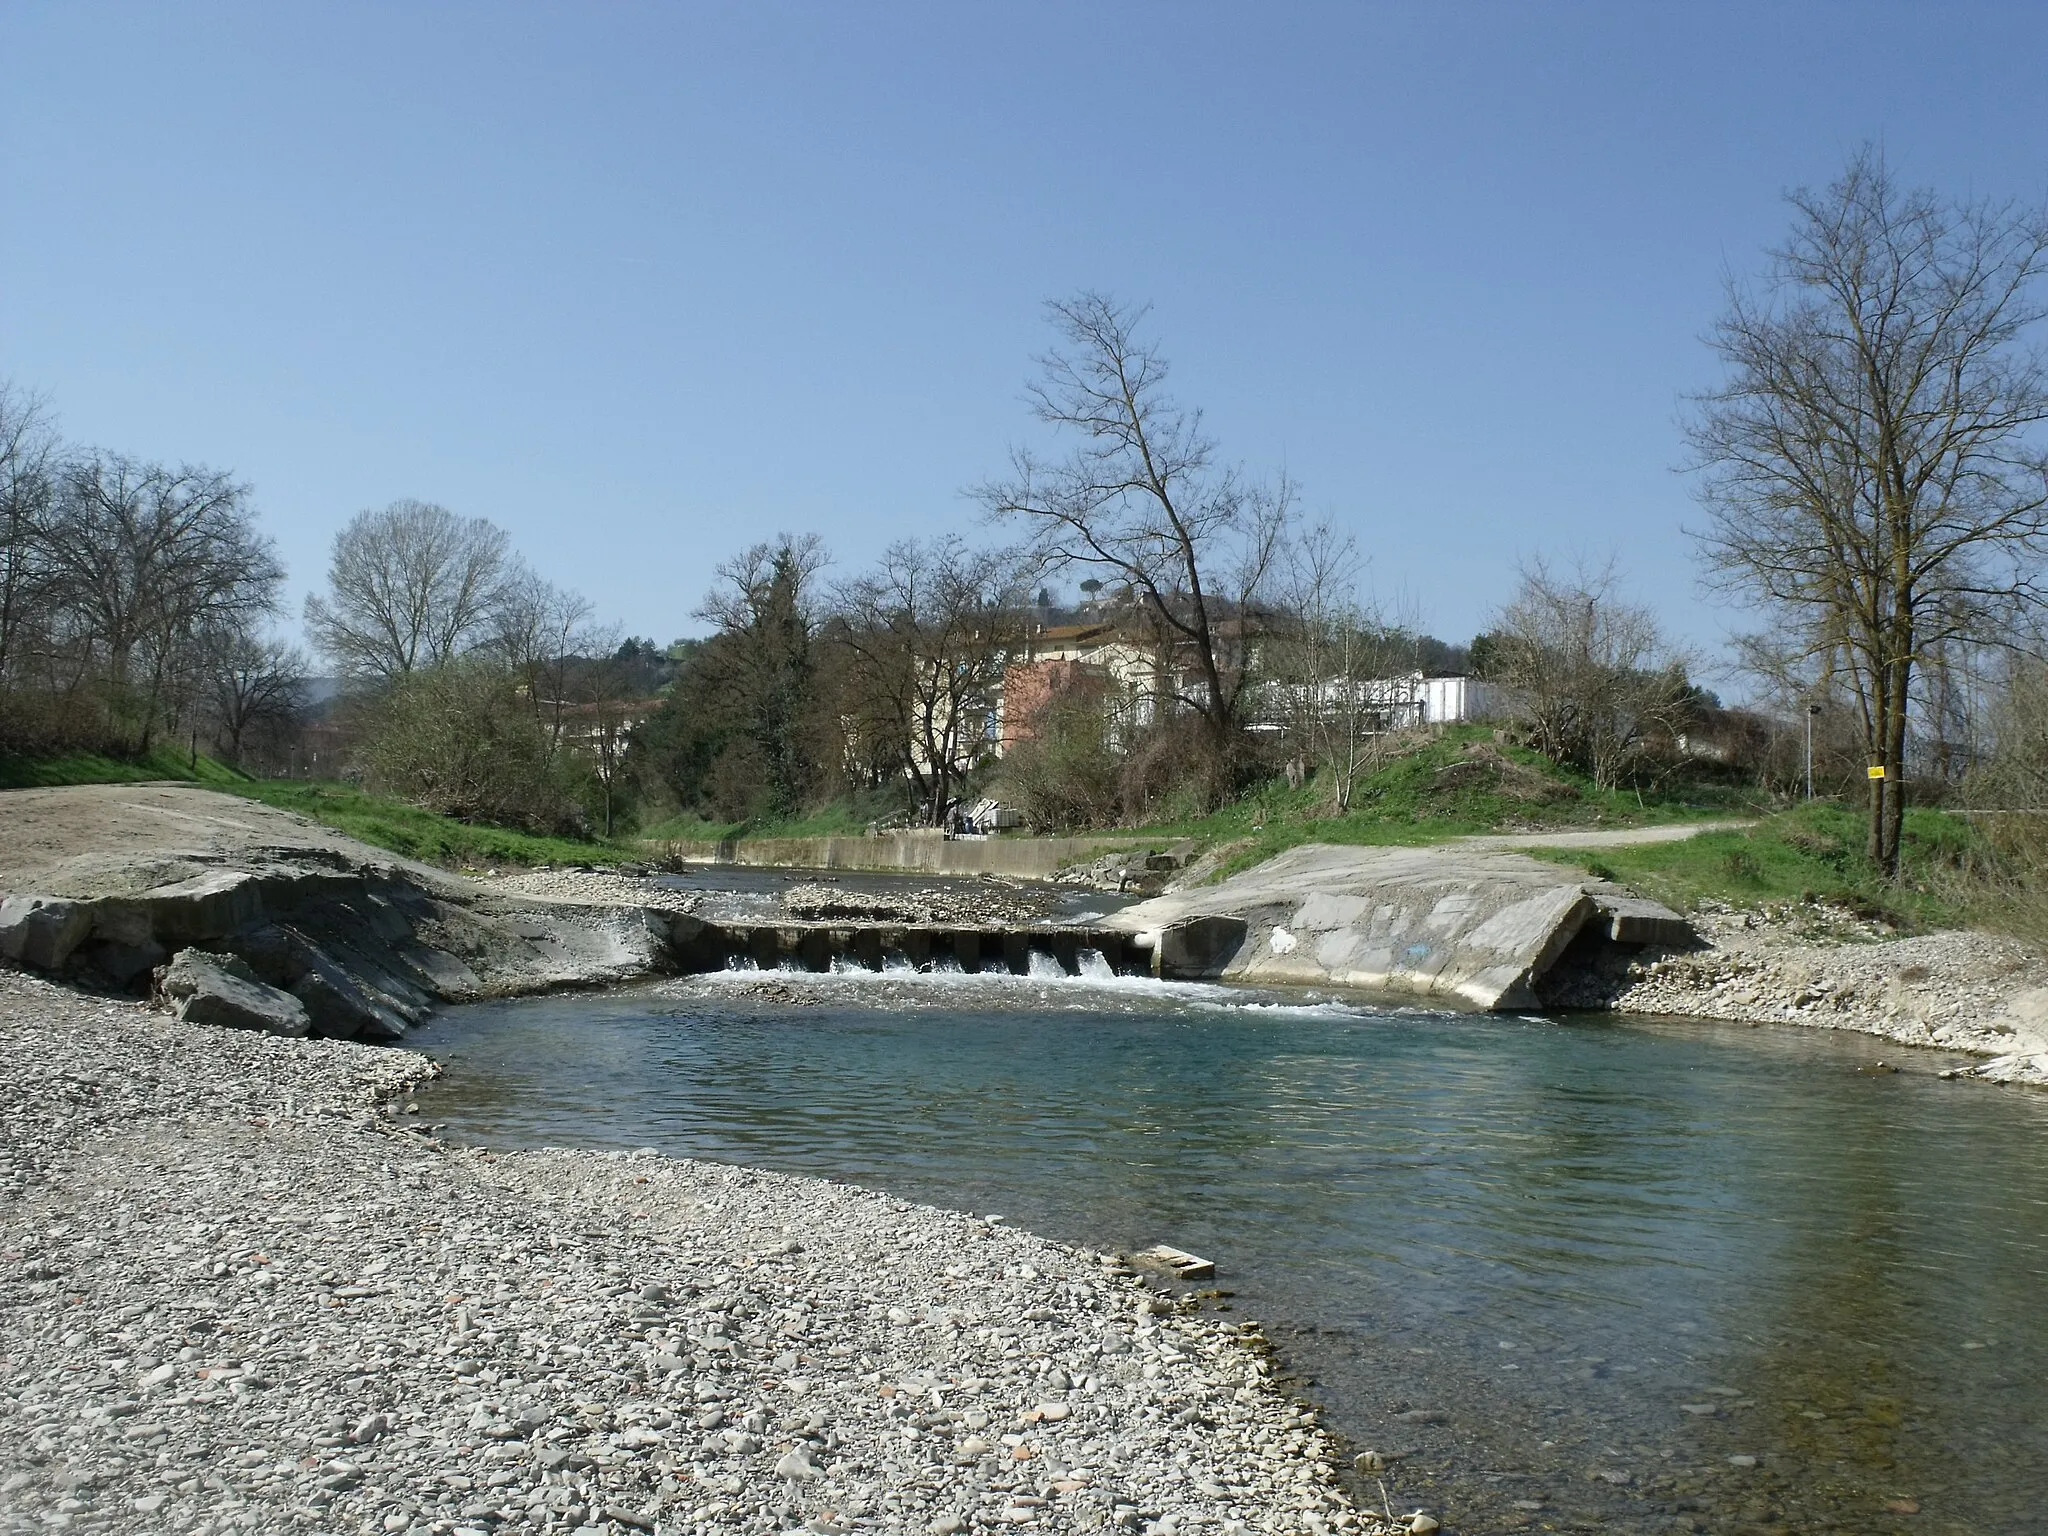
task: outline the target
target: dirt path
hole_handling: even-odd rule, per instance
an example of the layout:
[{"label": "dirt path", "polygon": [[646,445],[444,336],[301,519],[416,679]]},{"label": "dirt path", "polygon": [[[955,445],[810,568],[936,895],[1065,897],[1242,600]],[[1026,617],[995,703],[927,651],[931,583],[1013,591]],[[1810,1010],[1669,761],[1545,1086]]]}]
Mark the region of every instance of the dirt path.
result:
[{"label": "dirt path", "polygon": [[1594,848],[1679,842],[1708,831],[1745,830],[1758,824],[1755,819],[1714,821],[1590,831],[1466,835],[1447,840],[1447,845],[1482,850],[1506,850],[1530,848]]}]

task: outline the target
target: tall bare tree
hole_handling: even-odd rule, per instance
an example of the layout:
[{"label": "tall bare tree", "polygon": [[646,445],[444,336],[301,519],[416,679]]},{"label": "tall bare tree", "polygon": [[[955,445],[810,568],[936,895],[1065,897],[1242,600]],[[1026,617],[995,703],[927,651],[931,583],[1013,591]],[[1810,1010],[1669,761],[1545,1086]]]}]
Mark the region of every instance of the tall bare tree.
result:
[{"label": "tall bare tree", "polygon": [[2030,339],[2043,312],[2037,286],[2048,258],[2048,215],[2037,209],[1949,199],[1898,184],[1879,151],[1863,148],[1826,192],[1793,192],[1794,228],[1758,287],[1731,281],[1727,310],[1711,337],[1727,369],[1723,385],[1699,398],[1690,426],[1709,522],[1699,539],[1712,576],[1737,596],[1777,613],[1821,674],[1839,673],[1855,701],[1870,765],[1868,855],[1888,872],[1897,870],[1915,670],[1940,646],[2014,632],[2021,612],[2048,598],[2040,563],[2048,548],[2048,466],[2037,429],[2048,419],[2048,376]]},{"label": "tall bare tree", "polygon": [[1039,421],[1078,440],[1066,458],[1051,461],[1021,448],[1013,453],[1011,476],[981,486],[977,496],[992,516],[1018,520],[1031,528],[1036,553],[1049,564],[1085,566],[1129,587],[1153,628],[1168,694],[1199,713],[1218,758],[1232,755],[1241,721],[1240,705],[1256,643],[1260,610],[1285,534],[1294,497],[1285,476],[1267,484],[1220,463],[1199,411],[1179,405],[1166,392],[1167,362],[1138,332],[1148,309],[1123,305],[1100,293],[1085,293],[1046,306],[1060,340],[1028,394]]},{"label": "tall bare tree", "polygon": [[222,473],[191,466],[172,468],[103,452],[81,454],[66,465],[59,479],[59,506],[39,540],[54,598],[69,610],[105,658],[110,697],[118,715],[147,750],[176,675],[191,660],[190,646],[205,631],[246,627],[270,611],[284,573],[269,543],[255,532],[247,489]]},{"label": "tall bare tree", "polygon": [[530,570],[520,567],[504,585],[495,612],[496,644],[525,693],[538,721],[547,729],[551,745],[559,745],[572,690],[570,677],[579,660],[608,651],[618,643],[617,634],[594,627],[592,605],[578,593],[557,587]]},{"label": "tall bare tree", "polygon": [[847,583],[839,592],[833,640],[860,660],[846,670],[863,717],[894,747],[893,756],[912,790],[923,823],[943,826],[962,780],[995,747],[989,733],[993,700],[1022,624],[1015,558],[1005,551],[971,549],[955,536],[925,541],[901,541],[887,548],[876,568]]},{"label": "tall bare tree", "polygon": [[17,642],[42,615],[44,564],[41,559],[41,539],[47,529],[56,498],[58,442],[41,399],[0,380],[0,689],[6,688],[19,661]]},{"label": "tall bare tree", "polygon": [[326,597],[308,596],[304,616],[311,639],[345,674],[359,679],[387,681],[446,663],[486,638],[516,567],[505,532],[483,518],[464,519],[437,505],[409,499],[357,514],[334,540]]}]

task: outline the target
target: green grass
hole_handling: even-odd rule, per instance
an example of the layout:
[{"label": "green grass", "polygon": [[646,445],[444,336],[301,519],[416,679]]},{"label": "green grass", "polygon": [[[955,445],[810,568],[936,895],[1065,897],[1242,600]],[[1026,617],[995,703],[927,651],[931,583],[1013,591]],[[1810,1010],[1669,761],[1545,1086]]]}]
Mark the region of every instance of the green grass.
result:
[{"label": "green grass", "polygon": [[362,841],[420,861],[459,867],[518,865],[615,863],[640,857],[636,851],[620,843],[542,836],[488,824],[464,822],[340,783],[287,780],[248,780],[216,786],[277,808],[295,811]]},{"label": "green grass", "polygon": [[1954,926],[1967,915],[1955,904],[1955,873],[1969,862],[1978,840],[1965,819],[1931,809],[1908,809],[1903,836],[1900,882],[1888,882],[1864,855],[1865,819],[1860,810],[1828,802],[1817,802],[1771,816],[1749,830],[1712,830],[1678,842],[1586,849],[1529,850],[1536,855],[1617,881],[1683,911],[1712,900],[1745,909],[1817,899],[1911,928]]},{"label": "green grass", "polygon": [[[1425,845],[1460,836],[1512,831],[1577,830],[1698,822],[1714,816],[1754,814],[1738,792],[1722,785],[1693,783],[1658,792],[1600,790],[1588,779],[1526,749],[1494,743],[1489,727],[1454,728],[1360,779],[1345,815],[1328,814],[1328,793],[1313,783],[1297,790],[1273,782],[1206,816],[1160,820],[1139,830],[1145,835],[1238,845],[1216,875],[1220,879],[1304,842],[1358,845]],[[1474,748],[1483,764],[1503,760],[1512,766],[1500,773],[1460,768],[1474,760]]]},{"label": "green grass", "polygon": [[731,823],[710,821],[693,816],[679,816],[644,827],[635,835],[647,841],[718,842],[733,838],[771,838],[853,836],[864,835],[870,823],[887,808],[879,802],[839,800],[799,818],[784,820],[743,820]]},{"label": "green grass", "polygon": [[172,780],[228,789],[247,782],[247,776],[203,754],[195,759],[186,750],[160,747],[142,757],[122,758],[90,753],[74,753],[56,757],[32,758],[0,754],[0,789],[64,786],[103,783],[130,783]]}]

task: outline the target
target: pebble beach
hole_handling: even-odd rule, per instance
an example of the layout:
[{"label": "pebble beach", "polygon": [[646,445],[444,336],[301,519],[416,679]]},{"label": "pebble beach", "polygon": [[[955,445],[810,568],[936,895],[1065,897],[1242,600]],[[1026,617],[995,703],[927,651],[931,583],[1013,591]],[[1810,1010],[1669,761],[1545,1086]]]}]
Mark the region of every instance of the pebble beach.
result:
[{"label": "pebble beach", "polygon": [[435,1069],[411,1051],[186,1027],[143,1004],[90,997],[11,971],[0,978],[0,1530],[397,1533],[849,1531],[1123,1531],[1161,1535],[1380,1530],[1338,1488],[1333,1441],[1278,1389],[1255,1327],[1187,1311],[1104,1256],[1039,1239],[989,1217],[950,1212],[835,1183],[639,1153],[544,1150],[504,1154],[440,1145],[409,1109],[409,1092]]}]

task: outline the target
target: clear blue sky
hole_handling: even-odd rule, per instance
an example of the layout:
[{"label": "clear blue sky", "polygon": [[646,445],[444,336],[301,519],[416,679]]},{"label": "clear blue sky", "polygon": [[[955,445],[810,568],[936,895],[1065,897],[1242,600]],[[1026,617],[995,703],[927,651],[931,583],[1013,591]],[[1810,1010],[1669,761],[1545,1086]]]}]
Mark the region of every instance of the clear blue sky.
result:
[{"label": "clear blue sky", "polygon": [[1726,269],[1750,269],[1786,226],[1785,187],[1828,180],[1860,140],[1879,139],[1912,180],[2008,197],[2048,194],[2048,5],[1346,4],[134,5],[6,0],[0,28],[0,375],[47,393],[74,440],[232,469],[251,482],[300,594],[320,581],[331,536],[356,509],[411,495],[500,522],[537,566],[640,634],[680,635],[716,561],[780,528],[821,531],[846,568],[896,537],[969,526],[962,492],[1034,431],[1019,400],[1048,297],[1091,286],[1152,303],[1182,398],[1204,405],[1228,456],[1296,476],[1309,507],[1355,529],[1384,592],[1407,592],[1437,634],[1466,638],[1508,592],[1518,554],[1612,551],[1685,636],[1712,644],[1736,618],[1699,595],[1683,526],[1693,517],[1675,424],[1682,394],[1714,376],[1702,342]]}]

